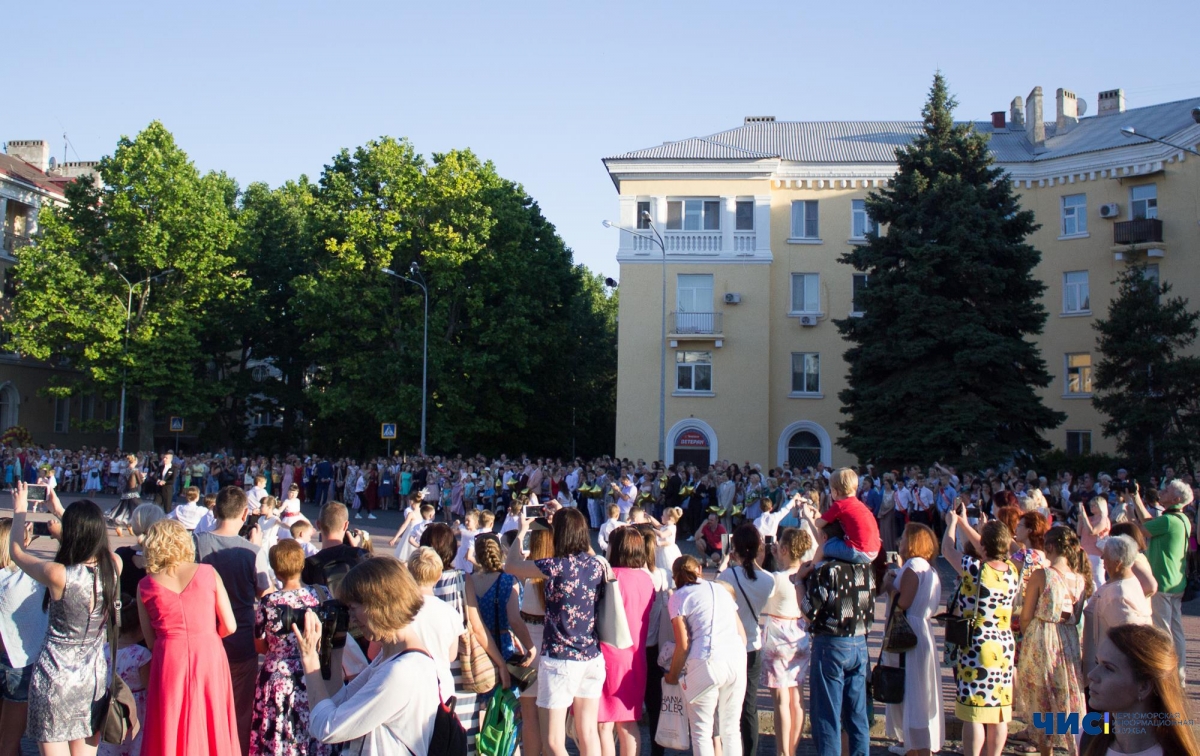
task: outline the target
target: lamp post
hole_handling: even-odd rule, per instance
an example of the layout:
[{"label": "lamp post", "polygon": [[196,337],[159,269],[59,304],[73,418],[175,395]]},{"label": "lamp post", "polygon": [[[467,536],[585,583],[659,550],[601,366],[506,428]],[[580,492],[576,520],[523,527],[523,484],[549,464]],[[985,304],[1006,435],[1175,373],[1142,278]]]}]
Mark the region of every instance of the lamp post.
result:
[{"label": "lamp post", "polygon": [[[157,274],[146,278],[136,284],[130,282],[128,278],[123,275],[117,265],[110,260],[106,266],[114,272],[126,283],[128,288],[126,304],[126,313],[125,330],[123,346],[123,357],[127,356],[128,340],[130,328],[132,301],[132,296],[135,286],[141,286],[171,273],[175,269],[168,269]],[[124,439],[126,408],[126,390],[127,368],[123,367],[119,414],[118,447],[119,451],[126,451],[124,447]]]},{"label": "lamp post", "polygon": [[410,274],[416,276],[418,280],[404,276],[387,267],[382,268],[383,272],[388,275],[419,286],[424,293],[424,325],[423,348],[422,393],[420,448],[421,457],[424,457],[426,452],[427,424],[427,379],[428,357],[428,318],[429,296],[426,283],[421,273],[417,262],[413,261],[410,266]]},{"label": "lamp post", "polygon": [[[1172,143],[1161,139],[1137,132],[1135,128],[1131,126],[1120,128],[1120,133],[1127,138],[1136,137],[1160,143],[1189,153],[1200,157],[1200,152],[1192,148]],[[1192,110],[1193,119],[1200,123],[1200,108]]]},{"label": "lamp post", "polygon": [[648,235],[626,228],[607,220],[603,221],[603,226],[607,228],[615,228],[635,236],[646,239],[658,245],[662,254],[662,279],[660,332],[660,393],[658,443],[658,460],[665,462],[665,406],[666,384],[666,323],[667,317],[666,252],[664,243],[648,212],[643,211],[642,217],[647,223],[654,236]]}]

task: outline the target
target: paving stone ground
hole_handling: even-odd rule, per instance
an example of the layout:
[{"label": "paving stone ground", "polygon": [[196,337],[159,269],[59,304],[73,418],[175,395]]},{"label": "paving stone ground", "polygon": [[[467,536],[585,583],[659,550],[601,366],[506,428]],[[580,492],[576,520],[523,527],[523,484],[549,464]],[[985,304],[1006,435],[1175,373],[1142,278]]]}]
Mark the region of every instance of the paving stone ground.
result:
[{"label": "paving stone ground", "polygon": [[[1191,711],[1200,713],[1200,652],[1200,598],[1184,606],[1184,629],[1188,641],[1187,662],[1189,683],[1186,691]],[[372,539],[386,551],[386,542],[403,521],[399,513],[393,510],[377,513],[377,520],[352,520],[354,526],[366,529],[372,535]],[[961,753],[958,722],[953,716],[954,686],[949,667],[942,670],[943,705],[950,714],[947,718],[947,732],[953,739],[947,741],[941,753],[946,754]],[[761,732],[758,756],[772,756],[775,752],[770,697],[765,691],[760,691],[759,702]],[[883,705],[875,704],[876,722],[872,730],[871,756],[884,756],[895,742],[883,738]],[[883,630],[884,605],[881,599],[876,606],[876,620],[867,641],[872,660],[878,652]],[[943,590],[943,604],[948,596],[954,581],[953,568],[939,557],[938,564]],[[807,726],[796,756],[816,755]],[[11,497],[6,493],[0,493],[0,516],[11,516]],[[116,497],[102,496],[95,499],[106,509],[116,504]],[[45,556],[51,556],[49,540],[39,539],[34,546],[42,545]],[[112,547],[133,543],[132,537],[113,539]],[[37,750],[30,742],[23,750],[23,755],[36,756]],[[316,507],[304,506],[305,515],[315,520],[317,512]],[[692,543],[680,542],[683,553],[696,553]],[[643,727],[643,751],[648,753],[648,731]],[[942,642],[941,629],[937,626],[935,641],[940,648]],[[1011,739],[1005,753],[1019,753]],[[65,496],[67,504],[80,496]],[[802,699],[807,702],[807,685]],[[569,750],[577,754],[572,744]],[[710,577],[716,571],[708,571]]]}]

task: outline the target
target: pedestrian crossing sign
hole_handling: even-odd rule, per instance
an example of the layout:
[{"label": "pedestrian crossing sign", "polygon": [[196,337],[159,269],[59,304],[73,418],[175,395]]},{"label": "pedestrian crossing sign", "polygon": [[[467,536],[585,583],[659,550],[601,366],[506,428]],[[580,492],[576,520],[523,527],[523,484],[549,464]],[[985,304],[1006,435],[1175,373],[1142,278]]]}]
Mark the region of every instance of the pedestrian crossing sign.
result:
[{"label": "pedestrian crossing sign", "polygon": [[392,440],[397,438],[397,432],[396,423],[381,423],[381,439],[386,440]]}]

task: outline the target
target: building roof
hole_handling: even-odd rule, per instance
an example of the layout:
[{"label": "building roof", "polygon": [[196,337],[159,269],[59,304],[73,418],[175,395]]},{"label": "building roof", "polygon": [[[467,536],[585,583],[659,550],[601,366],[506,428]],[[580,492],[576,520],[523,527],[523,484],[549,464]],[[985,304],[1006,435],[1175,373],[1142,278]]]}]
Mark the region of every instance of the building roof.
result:
[{"label": "building roof", "polygon": [[43,172],[25,161],[7,154],[0,153],[0,174],[10,179],[45,192],[51,193],[61,197],[65,195],[65,186],[75,179],[68,177],[52,176]]},{"label": "building roof", "polygon": [[[775,158],[797,163],[894,163],[896,149],[912,142],[923,130],[923,121],[837,121],[815,122],[752,121],[739,127],[704,137],[697,137],[612,156],[605,160],[738,160]],[[991,135],[989,146],[998,163],[1031,163],[1072,155],[1140,144],[1145,140],[1123,137],[1120,128],[1131,126],[1138,132],[1169,140],[1171,136],[1194,125],[1191,110],[1200,106],[1199,97],[1191,99],[1128,110],[1121,114],[1085,117],[1071,130],[1058,136],[1054,122],[1047,123],[1044,149],[1035,150],[1023,129],[994,129],[990,122],[973,122],[976,131]]]}]

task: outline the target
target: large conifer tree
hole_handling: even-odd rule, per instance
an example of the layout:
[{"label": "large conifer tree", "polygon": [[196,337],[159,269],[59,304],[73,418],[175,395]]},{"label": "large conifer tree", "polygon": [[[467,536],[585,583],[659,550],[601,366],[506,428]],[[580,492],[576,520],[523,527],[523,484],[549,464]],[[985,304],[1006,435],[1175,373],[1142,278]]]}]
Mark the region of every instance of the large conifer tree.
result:
[{"label": "large conifer tree", "polygon": [[1047,314],[1039,299],[1046,286],[1032,275],[1041,254],[1025,240],[1037,227],[1032,212],[1021,209],[1011,184],[988,152],[987,137],[952,119],[955,104],[942,75],[937,73],[923,111],[924,133],[897,153],[898,172],[890,185],[866,199],[868,214],[885,230],[841,258],[870,278],[857,300],[864,315],[836,322],[839,329],[852,345],[844,355],[849,365],[848,388],[840,392],[845,416],[840,442],[860,459],[900,464],[934,462],[987,465],[1049,448],[1041,433],[1062,423],[1064,416],[1044,406],[1037,392],[1052,380],[1032,338],[1042,330]]}]

